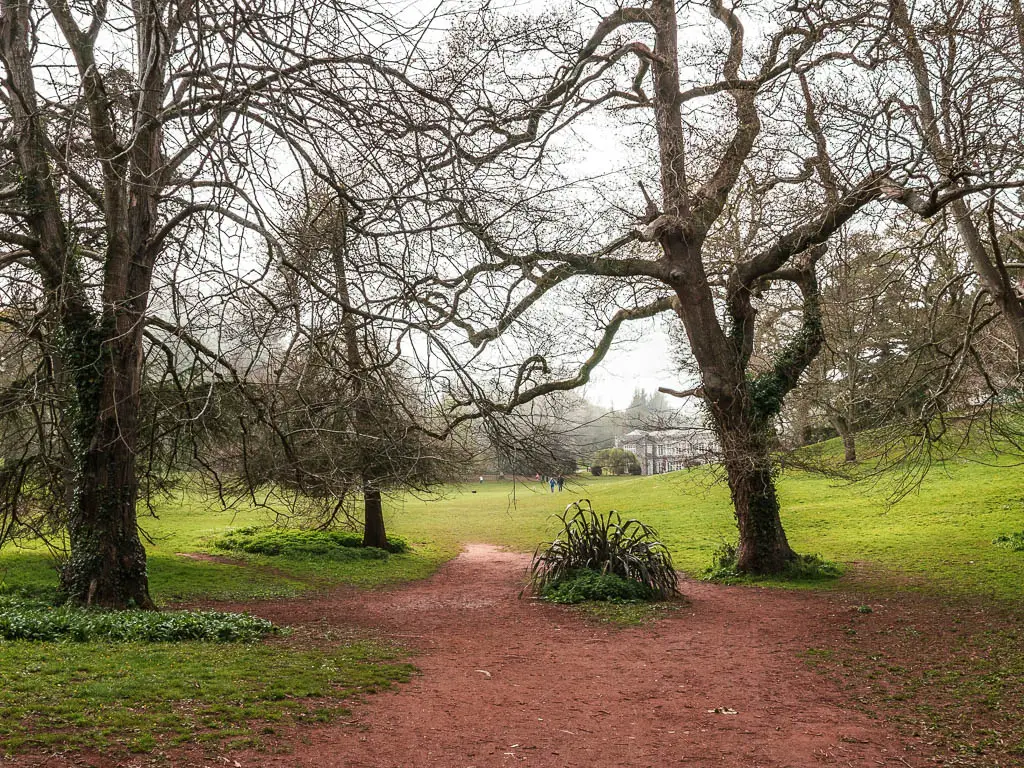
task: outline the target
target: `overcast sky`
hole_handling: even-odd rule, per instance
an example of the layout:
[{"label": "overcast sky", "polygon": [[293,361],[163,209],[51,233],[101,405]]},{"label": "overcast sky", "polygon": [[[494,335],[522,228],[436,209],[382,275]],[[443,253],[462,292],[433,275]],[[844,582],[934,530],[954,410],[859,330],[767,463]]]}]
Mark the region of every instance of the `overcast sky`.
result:
[{"label": "overcast sky", "polygon": [[617,409],[628,407],[635,389],[641,388],[651,392],[662,386],[681,388],[692,385],[685,382],[679,371],[673,369],[671,344],[665,329],[666,319],[655,319],[646,324],[638,338],[629,338],[617,343],[594,373],[583,394],[592,403]]}]

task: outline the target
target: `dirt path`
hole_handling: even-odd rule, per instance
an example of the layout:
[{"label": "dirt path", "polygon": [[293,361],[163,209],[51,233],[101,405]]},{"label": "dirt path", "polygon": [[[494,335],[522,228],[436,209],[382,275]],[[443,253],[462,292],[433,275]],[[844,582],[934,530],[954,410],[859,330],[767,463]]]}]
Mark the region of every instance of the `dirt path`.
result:
[{"label": "dirt path", "polygon": [[[564,609],[518,598],[526,557],[475,544],[429,580],[382,592],[348,592],[316,599],[262,604],[258,612],[281,623],[359,626],[381,632],[420,652],[414,661],[423,674],[392,692],[376,695],[355,707],[356,724],[300,730],[288,754],[239,753],[226,756],[241,766],[433,767],[536,766],[580,767],[677,765],[704,768],[802,768],[806,766],[921,766],[929,764],[925,745],[907,742],[885,726],[858,711],[829,679],[808,669],[799,657],[810,648],[829,644],[829,635],[840,632],[842,606],[819,594],[722,587],[689,582],[683,587],[690,604],[652,625],[628,630],[591,624]],[[737,714],[709,713],[716,708],[735,710]]]}]

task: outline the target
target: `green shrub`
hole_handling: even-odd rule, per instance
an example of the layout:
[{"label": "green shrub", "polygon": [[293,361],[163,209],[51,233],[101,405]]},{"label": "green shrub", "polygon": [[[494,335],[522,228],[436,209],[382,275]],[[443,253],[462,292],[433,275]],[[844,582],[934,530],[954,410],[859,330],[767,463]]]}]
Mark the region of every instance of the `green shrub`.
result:
[{"label": "green shrub", "polygon": [[616,475],[633,474],[634,467],[639,475],[640,465],[637,456],[633,453],[620,448],[606,448],[595,453],[592,460],[595,465],[603,467],[611,473]]},{"label": "green shrub", "polygon": [[708,581],[727,581],[741,577],[736,567],[737,563],[736,545],[723,541],[712,554],[712,564],[699,575],[702,579]]},{"label": "green shrub", "polygon": [[997,537],[993,540],[993,544],[999,547],[1008,549],[1012,551],[1020,552],[1024,551],[1024,531],[1008,534],[1004,534]]},{"label": "green shrub", "polygon": [[245,614],[204,611],[180,611],[164,612],[142,611],[109,611],[62,606],[56,607],[37,601],[27,601],[5,598],[0,601],[0,640],[62,641],[81,642],[97,641],[120,642],[165,642],[198,641],[227,642],[251,641],[281,631],[269,621]]},{"label": "green shrub", "polygon": [[646,599],[669,597],[677,592],[677,577],[670,553],[660,541],[654,529],[634,519],[623,520],[615,510],[601,516],[594,512],[587,499],[569,505],[558,518],[562,524],[562,530],[551,544],[536,550],[531,566],[532,587],[542,596],[547,588],[568,581],[578,572],[591,571],[599,575],[612,575],[645,587]]},{"label": "green shrub", "polygon": [[[835,579],[842,575],[842,567],[836,563],[825,560],[818,555],[798,555],[788,565],[784,573],[780,574],[775,578],[798,581],[809,581]],[[737,552],[736,545],[724,541],[712,555],[712,564],[700,574],[703,580],[730,583],[746,580],[751,578],[748,574],[740,573],[737,567]]]},{"label": "green shrub", "polygon": [[271,527],[244,527],[229,532],[214,542],[214,546],[220,549],[272,556],[317,557],[335,560],[374,559],[385,559],[389,553],[399,553],[409,550],[406,542],[398,537],[390,537],[387,551],[370,547],[363,547],[361,534],[349,531],[320,531]]},{"label": "green shrub", "polygon": [[576,604],[589,601],[624,603],[652,600],[658,598],[653,590],[647,586],[636,581],[628,580],[612,573],[602,573],[592,570],[580,570],[572,572],[557,582],[548,583],[540,592],[541,597],[553,603],[566,604]]}]

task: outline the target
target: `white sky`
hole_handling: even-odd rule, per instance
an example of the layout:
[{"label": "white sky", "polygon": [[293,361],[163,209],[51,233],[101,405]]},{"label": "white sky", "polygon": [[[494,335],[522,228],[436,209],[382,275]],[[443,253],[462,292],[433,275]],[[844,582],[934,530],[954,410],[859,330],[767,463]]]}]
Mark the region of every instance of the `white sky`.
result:
[{"label": "white sky", "polygon": [[681,388],[693,385],[686,382],[672,364],[672,351],[670,341],[665,330],[665,320],[653,320],[645,330],[640,339],[621,342],[609,352],[602,364],[597,368],[582,393],[591,402],[598,405],[619,409],[627,407],[635,389],[641,388],[651,392],[662,386]]}]

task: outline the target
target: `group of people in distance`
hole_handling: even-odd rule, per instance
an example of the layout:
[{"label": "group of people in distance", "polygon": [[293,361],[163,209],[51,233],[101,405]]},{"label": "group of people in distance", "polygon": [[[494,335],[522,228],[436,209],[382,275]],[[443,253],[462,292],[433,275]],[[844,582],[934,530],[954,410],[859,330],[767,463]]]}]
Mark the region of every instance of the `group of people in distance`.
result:
[{"label": "group of people in distance", "polygon": [[[548,484],[552,493],[554,493],[556,488],[560,492],[564,490],[565,479],[562,475],[549,477],[538,474],[534,477],[537,480]],[[482,484],[486,481],[482,474],[479,478],[479,483]],[[499,479],[504,479],[504,476],[500,476]]]},{"label": "group of people in distance", "polygon": [[548,484],[552,493],[554,493],[556,486],[559,492],[563,491],[565,480],[564,476],[560,475],[556,477],[554,476],[543,478],[545,477],[537,476],[544,482],[545,480]]}]

